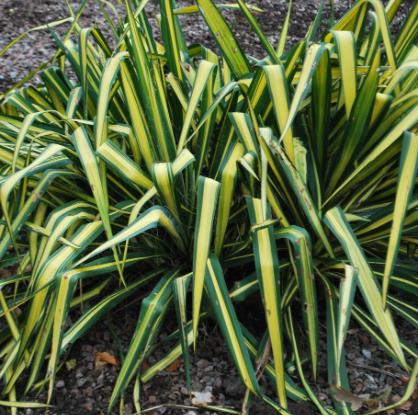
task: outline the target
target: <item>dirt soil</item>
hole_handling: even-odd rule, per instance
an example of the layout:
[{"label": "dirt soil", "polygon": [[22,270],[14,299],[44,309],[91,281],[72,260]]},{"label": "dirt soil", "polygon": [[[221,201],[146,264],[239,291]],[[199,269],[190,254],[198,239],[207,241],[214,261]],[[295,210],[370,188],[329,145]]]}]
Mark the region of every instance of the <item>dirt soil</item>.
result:
[{"label": "dirt soil", "polygon": [[[99,323],[94,329],[72,346],[66,358],[66,362],[58,373],[51,403],[50,415],[80,415],[105,414],[121,366],[96,365],[95,358],[97,352],[108,352],[120,361],[126,353],[135,329],[140,307],[139,299],[146,293],[145,289],[113,310],[110,317]],[[400,399],[405,392],[407,376],[381,349],[371,336],[352,321],[346,341],[347,372],[352,393],[360,397],[368,396],[372,398],[381,396],[390,388],[389,397],[381,400],[380,405],[386,406]],[[240,378],[232,358],[216,326],[210,322],[202,325],[198,339],[196,353],[191,352],[191,383],[193,392],[209,392],[213,397],[212,406],[240,410],[246,389]],[[140,398],[142,412],[153,415],[201,414],[205,415],[222,414],[218,411],[199,411],[192,406],[188,392],[183,360],[178,359],[165,370],[160,372],[148,382],[141,385]],[[326,330],[323,326],[320,335],[320,345],[321,351],[318,378],[316,382],[311,378],[309,364],[303,365],[304,375],[325,408],[332,408],[327,371],[327,359]],[[255,302],[252,307],[237,306],[239,320],[244,321],[251,332],[259,338],[263,335],[264,313],[260,303]],[[418,348],[418,332],[407,323],[395,317],[399,335],[410,344]],[[289,412],[293,415],[310,415],[319,414],[315,407],[305,402],[293,402],[289,400]],[[168,343],[148,357],[142,368],[143,372],[158,361],[170,351],[175,343]],[[391,415],[416,415],[418,411],[418,398],[406,402],[398,409],[385,413]],[[250,415],[275,415],[274,411],[260,399],[254,398],[250,410]],[[178,327],[173,308],[169,313],[162,332],[156,341],[162,341]],[[132,399],[133,381],[126,391],[122,411],[123,415],[136,414]],[[260,381],[261,391],[269,397],[275,397],[275,387],[263,376]],[[48,392],[44,391],[38,395],[31,391],[24,400],[46,402]],[[44,415],[44,410],[28,410],[18,415]],[[356,413],[367,414],[372,409],[365,405]],[[302,327],[298,327],[303,345],[306,349]],[[73,315],[66,321],[69,326],[79,315]],[[25,375],[19,383],[23,390],[26,379]],[[120,413],[117,406],[111,413],[115,415]],[[296,310],[295,321],[302,321]],[[318,317],[325,322],[325,314]],[[178,409],[175,405],[181,405],[186,409]],[[9,412],[0,408],[0,414]],[[293,377],[294,381],[301,386],[297,378]],[[95,304],[85,303],[86,308]],[[46,374],[46,364],[43,370]]]},{"label": "dirt soil", "polygon": [[[52,401],[51,415],[76,415],[105,414],[120,367],[107,365],[95,370],[95,352],[108,352],[121,359],[120,352],[126,353],[135,328],[139,312],[139,302],[132,302],[132,297],[128,302],[119,306],[112,314],[113,330],[109,320],[105,320],[72,347],[67,357],[70,366],[64,365],[58,374]],[[216,327],[209,325],[203,328],[198,341],[196,353],[191,355],[192,390],[198,392],[210,392],[213,396],[213,405],[240,410],[245,390],[231,357]],[[390,397],[381,403],[386,405],[400,399],[406,388],[405,375],[367,334],[353,323],[346,342],[347,369],[352,393],[358,395],[369,394],[373,397],[379,396],[390,387]],[[183,363],[179,362],[170,369],[160,372],[149,382],[141,386],[141,401],[143,412],[153,415],[166,414],[208,415],[221,412],[200,411],[192,407],[187,389]],[[30,28],[63,18],[68,16],[65,0],[38,0],[0,0],[0,49]],[[5,92],[39,65],[52,57],[56,49],[52,36],[46,30],[31,32],[0,58],[0,91]],[[265,13],[257,15],[257,19],[269,40],[276,45],[287,11],[287,3],[280,0],[254,0],[249,3],[263,8]],[[296,0],[293,4],[288,46],[295,44],[303,37],[316,15],[319,2]],[[241,13],[234,11],[223,12],[247,53],[257,58],[264,57],[259,41],[251,32]],[[180,16],[187,43],[201,43],[210,48],[216,50],[210,34],[202,18],[198,14],[191,16]],[[324,326],[320,339],[322,350],[319,378],[315,384],[309,377],[309,367],[304,367],[304,372],[313,389],[325,407],[332,407],[327,379],[326,330]],[[90,1],[79,21],[82,27],[91,27],[97,23],[112,44],[111,36],[97,2]],[[262,317],[262,309],[240,310],[239,318],[256,331]],[[418,348],[418,332],[404,321],[399,321],[398,328],[402,338]],[[308,415],[317,413],[314,407],[307,403],[291,403],[288,411],[294,415]],[[156,17],[159,12],[158,0],[149,0],[146,10],[156,34],[160,40]],[[409,401],[390,414],[409,415],[418,414],[418,399]],[[398,31],[412,3],[407,1],[401,8],[391,28],[394,34]],[[127,390],[122,410],[124,415],[135,414],[131,386]],[[272,410],[260,400],[254,399],[250,414],[274,414]],[[336,21],[341,17],[353,1],[334,0]],[[168,344],[148,358],[146,365],[152,365],[171,349],[172,344]],[[158,340],[162,340],[176,328],[176,321],[173,317],[168,319]],[[263,376],[260,389],[269,396],[275,396],[274,388]],[[46,391],[38,396],[32,391],[25,400],[46,402]],[[325,29],[330,15],[328,4],[319,33]],[[21,415],[41,414],[45,411],[27,409],[18,413]],[[122,17],[125,9],[115,0],[111,0]],[[68,29],[68,24],[56,29],[62,37]],[[179,7],[195,3],[191,0],[178,0]],[[357,413],[367,413],[370,409],[364,406]],[[80,3],[70,2],[76,12]],[[0,407],[0,414],[10,413],[4,408]],[[69,316],[69,326],[77,316]],[[31,82],[35,84],[40,80],[35,77]],[[172,407],[183,404],[183,409]],[[120,413],[115,409],[112,414]]]}]

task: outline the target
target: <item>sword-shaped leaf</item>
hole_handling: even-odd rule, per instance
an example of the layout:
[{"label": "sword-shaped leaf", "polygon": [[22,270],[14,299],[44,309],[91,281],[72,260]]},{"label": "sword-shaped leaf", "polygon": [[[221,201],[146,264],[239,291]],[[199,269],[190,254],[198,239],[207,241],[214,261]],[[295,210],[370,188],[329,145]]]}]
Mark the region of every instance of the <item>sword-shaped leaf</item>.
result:
[{"label": "sword-shaped leaf", "polygon": [[124,229],[102,244],[92,252],[72,266],[77,267],[82,263],[107,249],[109,249],[150,229],[156,228],[159,225],[165,228],[180,249],[184,250],[184,246],[182,241],[176,224],[168,211],[160,206],[155,206],[146,211],[132,223],[124,228]]},{"label": "sword-shaped leaf", "polygon": [[191,324],[188,328],[187,320],[186,303],[188,287],[192,276],[191,274],[173,279],[172,286],[176,308],[176,312],[180,335],[181,350],[183,355],[185,372],[186,372],[186,379],[189,391],[191,391],[190,357],[189,356],[189,347],[193,338],[192,335]]},{"label": "sword-shaped leaf", "polygon": [[293,245],[296,254],[295,259],[297,270],[296,276],[301,297],[303,312],[303,317],[305,328],[305,332],[307,336],[311,362],[314,379],[316,379],[318,365],[319,343],[318,311],[315,284],[315,280],[312,256],[312,248],[309,234],[303,229],[296,226],[290,226],[275,231],[275,235],[277,239],[285,238],[291,241]]},{"label": "sword-shaped leaf", "polygon": [[220,184],[214,180],[200,176],[198,180],[197,195],[196,220],[194,241],[193,270],[193,321],[194,343],[196,346],[197,331],[199,319],[206,267],[206,263],[209,255],[212,233],[214,217],[218,200]]},{"label": "sword-shaped leaf", "polygon": [[228,223],[230,216],[230,212],[233,201],[233,199],[237,177],[237,161],[240,159],[244,152],[244,148],[240,143],[236,143],[235,147],[229,155],[225,165],[220,171],[220,176],[221,184],[219,198],[219,205],[216,225],[215,242],[215,253],[219,258],[222,252],[222,248]]},{"label": "sword-shaped leaf", "polygon": [[[277,383],[277,392],[279,397],[279,401],[282,407],[286,408],[287,406],[284,375],[285,371],[283,358],[284,352],[281,306],[279,262],[277,254],[275,238],[272,226],[261,229],[253,233],[253,240],[254,256],[261,294],[263,300],[268,328],[271,340]],[[271,214],[268,207],[264,217],[261,199],[247,198],[247,205],[252,225],[258,225],[271,218]]]},{"label": "sword-shaped leaf", "polygon": [[[261,393],[249,355],[245,343],[244,338],[231,301],[228,292],[220,264],[215,255],[211,254],[207,262],[207,267],[205,279],[205,284],[207,288],[211,305],[217,321],[240,374],[242,380],[249,390],[256,395],[262,398],[279,412],[283,414],[289,414],[284,406],[279,406],[265,396]],[[283,377],[283,384],[277,387],[285,391],[285,383]]]},{"label": "sword-shaped leaf", "polygon": [[[342,387],[349,389],[349,383],[345,361],[345,356],[343,353],[339,362],[338,361],[338,357],[339,353],[338,348],[338,298],[333,286],[324,275],[319,274],[324,284],[326,304],[327,320],[327,339],[328,381],[330,385],[336,384],[337,388]],[[337,401],[334,397],[334,392],[331,388],[331,397],[334,403],[334,407],[341,412],[341,415],[352,415],[353,413],[347,403]]]},{"label": "sword-shaped leaf", "polygon": [[115,143],[108,139],[105,143],[100,146],[96,152],[96,154],[112,168],[112,171],[115,171],[126,180],[128,184],[133,185],[138,188],[148,189],[152,186],[152,182],[141,168],[128,157]]},{"label": "sword-shaped leaf", "polygon": [[360,245],[342,211],[338,206],[326,212],[325,222],[330,229],[340,242],[352,266],[359,271],[358,277],[359,287],[371,313],[376,323],[379,327],[384,337],[394,351],[400,364],[405,368],[407,365],[390,311],[388,309],[385,311],[382,306],[382,298],[381,289],[372,270],[363,250]]},{"label": "sword-shaped leaf", "polygon": [[211,0],[196,0],[198,6],[219,48],[229,67],[237,79],[251,72],[251,67],[241,47],[241,46],[225,21],[223,17]]},{"label": "sword-shaped leaf", "polygon": [[143,351],[145,346],[150,340],[150,336],[154,337],[156,333],[151,333],[151,329],[156,321],[160,318],[163,311],[166,310],[166,303],[172,300],[172,282],[179,272],[179,268],[166,274],[159,282],[151,292],[149,296],[142,301],[141,309],[136,329],[134,335],[117,380],[109,404],[108,413],[112,409],[115,404],[117,399],[123,391],[128,381],[132,377],[132,372],[137,364],[138,359]]},{"label": "sword-shaped leaf", "polygon": [[388,290],[392,273],[395,265],[401,240],[402,231],[408,206],[414,189],[414,185],[417,177],[418,165],[418,135],[407,132],[404,135],[400,164],[396,196],[393,217],[393,221],[391,229],[384,274],[382,285],[383,307],[386,308]]},{"label": "sword-shaped leaf", "polygon": [[183,124],[181,133],[177,149],[177,152],[180,153],[186,143],[186,140],[189,133],[190,127],[198,105],[207,86],[210,81],[211,81],[213,72],[216,70],[216,65],[210,62],[206,61],[202,61],[199,65],[195,80],[194,80],[192,92],[189,101]]},{"label": "sword-shaped leaf", "polygon": [[340,290],[340,297],[338,317],[337,342],[336,369],[336,375],[339,382],[338,382],[337,386],[341,386],[341,382],[340,378],[341,374],[341,367],[343,348],[347,333],[350,320],[357,280],[358,270],[349,265],[345,265],[345,276],[341,283]]}]

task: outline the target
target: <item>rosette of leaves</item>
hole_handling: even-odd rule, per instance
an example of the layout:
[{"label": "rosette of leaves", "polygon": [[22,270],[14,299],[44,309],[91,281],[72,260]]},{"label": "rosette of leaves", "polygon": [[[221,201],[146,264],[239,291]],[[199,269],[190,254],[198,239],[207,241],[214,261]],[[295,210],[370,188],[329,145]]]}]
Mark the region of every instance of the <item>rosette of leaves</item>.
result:
[{"label": "rosette of leaves", "polygon": [[[277,46],[270,45],[254,15],[263,11],[240,1],[230,5],[217,5],[209,0],[197,0],[195,6],[177,9],[174,0],[160,0],[162,44],[156,40],[144,9],[147,1],[126,2],[126,18],[113,20],[102,7],[114,38],[110,43],[97,27],[82,28],[77,21],[87,2],[67,19],[47,26],[57,42],[57,51],[49,66],[40,66],[41,85],[27,85],[35,72],[2,96],[0,111],[0,255],[2,268],[12,266],[15,272],[0,282],[1,316],[6,323],[0,332],[2,404],[13,408],[48,406],[57,372],[68,348],[111,310],[140,289],[147,293],[138,311],[138,325],[122,365],[109,406],[110,412],[130,382],[135,382],[134,403],[139,413],[139,386],[183,355],[189,387],[189,348],[196,344],[201,319],[216,320],[248,392],[246,398],[257,395],[282,414],[288,414],[287,399],[310,401],[323,413],[353,413],[349,403],[335,399],[335,411],[324,408],[306,377],[308,371],[315,380],[318,372],[320,322],[327,327],[329,384],[349,390],[344,357],[344,342],[350,320],[355,319],[393,360],[407,372],[413,370],[408,357],[417,358],[418,350],[399,336],[393,321],[393,313],[417,327],[418,276],[416,271],[417,217],[418,97],[417,1],[395,38],[389,29],[401,2],[392,0],[384,7],[379,0],[359,1],[335,24],[322,34],[317,34],[325,1],[304,39],[291,48],[285,48],[290,15],[284,23]],[[220,12],[220,7],[240,10],[265,49],[266,57],[260,61],[246,54]],[[199,44],[186,45],[179,16],[186,13],[201,13],[219,48],[215,52]],[[142,373],[142,361],[162,344],[154,342],[169,310],[176,309],[179,329],[167,338],[177,342],[165,357]],[[236,311],[235,303],[246,302],[250,293],[261,297],[265,313],[265,335],[259,339]],[[30,403],[22,400],[30,390],[49,389],[47,403]],[[262,374],[276,386],[277,396],[264,396],[258,384]],[[69,22],[71,26],[64,37],[57,36],[54,26]],[[79,317],[69,329],[66,325],[67,315],[80,308]],[[24,373],[28,377],[23,391],[16,386]],[[286,372],[289,365],[296,368],[297,382]],[[85,311],[82,303],[94,299],[94,306]],[[300,316],[302,325],[296,327],[294,317]]]}]

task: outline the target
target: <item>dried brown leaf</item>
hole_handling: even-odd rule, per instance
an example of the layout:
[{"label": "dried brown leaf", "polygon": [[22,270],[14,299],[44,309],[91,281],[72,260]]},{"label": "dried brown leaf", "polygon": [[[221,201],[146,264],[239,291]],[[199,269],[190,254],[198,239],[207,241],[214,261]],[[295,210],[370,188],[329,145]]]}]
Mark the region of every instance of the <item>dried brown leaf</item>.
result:
[{"label": "dried brown leaf", "polygon": [[103,367],[107,365],[107,363],[102,361],[98,358],[96,358],[95,361],[95,371],[98,371]]},{"label": "dried brown leaf", "polygon": [[413,403],[410,399],[409,401],[407,401],[400,405],[395,408],[398,409],[406,411],[409,411],[411,408]]},{"label": "dried brown leaf", "polygon": [[95,368],[96,372],[98,370],[106,364],[109,364],[115,366],[119,366],[120,364],[119,360],[113,355],[111,353],[105,352],[99,352],[95,353]]},{"label": "dried brown leaf", "polygon": [[358,337],[362,340],[365,345],[367,345],[371,342],[370,341],[367,335],[363,333],[359,332],[358,335]]},{"label": "dried brown leaf", "polygon": [[356,411],[362,407],[370,398],[370,394],[360,395],[362,396],[357,396],[353,394],[347,390],[341,387],[337,387],[331,384],[331,389],[334,393],[333,398],[340,402],[345,402],[351,404],[351,410]]},{"label": "dried brown leaf", "polygon": [[172,372],[176,370],[180,367],[180,365],[184,363],[184,360],[182,359],[178,359],[169,365],[166,369],[167,372]]},{"label": "dried brown leaf", "polygon": [[141,373],[143,373],[148,370],[151,366],[146,359],[144,359],[141,367]]},{"label": "dried brown leaf", "polygon": [[147,391],[152,387],[152,383],[146,383],[144,384],[143,384],[142,388],[143,392],[147,395],[149,395],[150,392]]}]

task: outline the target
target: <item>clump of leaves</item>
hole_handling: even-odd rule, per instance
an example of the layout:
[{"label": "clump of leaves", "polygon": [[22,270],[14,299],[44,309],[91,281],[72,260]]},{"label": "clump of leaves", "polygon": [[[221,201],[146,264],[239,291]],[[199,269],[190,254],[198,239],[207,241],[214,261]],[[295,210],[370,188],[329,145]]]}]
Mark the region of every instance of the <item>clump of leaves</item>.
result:
[{"label": "clump of leaves", "polygon": [[[144,10],[147,0],[126,4],[126,18],[117,25],[105,14],[118,46],[113,51],[99,28],[81,28],[78,21],[86,2],[69,19],[49,25],[58,47],[55,64],[41,71],[42,85],[14,88],[4,95],[0,111],[0,202],[2,211],[0,253],[2,267],[15,266],[16,272],[0,281],[1,316],[8,322],[0,333],[4,403],[14,409],[28,406],[17,393],[16,383],[24,372],[28,374],[26,390],[48,388],[48,404],[62,353],[113,308],[142,288],[150,291],[142,301],[136,331],[123,362],[109,406],[110,412],[130,381],[135,379],[134,402],[139,413],[139,386],[182,356],[190,386],[189,347],[196,342],[200,319],[217,321],[250,397],[255,394],[283,414],[287,414],[287,399],[312,401],[323,415],[336,412],[323,406],[305,376],[304,361],[309,360],[313,379],[317,377],[319,354],[318,291],[325,291],[329,382],[338,390],[349,389],[344,356],[344,343],[350,318],[354,318],[407,373],[412,370],[405,354],[417,358],[418,350],[399,337],[392,317],[393,311],[418,327],[416,256],[418,135],[417,1],[394,40],[388,27],[402,2],[393,0],[384,7],[380,0],[359,1],[315,43],[324,1],[304,40],[286,51],[287,18],[276,49],[266,39],[250,8],[242,0],[225,7],[240,9],[264,47],[267,56],[259,61],[246,55],[215,4],[208,0],[197,0],[195,6],[177,10],[174,0],[160,0],[162,45],[155,40]],[[218,45],[220,56],[202,45],[186,45],[178,15],[201,12]],[[263,300],[266,320],[265,335],[259,340],[237,316],[234,306],[256,291]],[[176,308],[179,329],[167,338],[178,342],[168,355],[141,373],[144,360],[159,344],[153,345],[169,309]],[[261,372],[276,385],[278,401],[262,393],[258,381]],[[337,397],[334,402],[337,413],[352,414],[351,404]],[[71,328],[65,326],[67,314],[80,307],[84,312]],[[63,39],[54,32],[54,26],[70,21],[71,27]],[[284,369],[295,366],[301,386],[297,386]],[[99,295],[116,277],[121,284],[105,296]],[[294,327],[294,314],[303,315],[303,334]],[[192,291],[192,319],[188,320],[186,297]],[[84,311],[81,304],[98,297],[95,307]],[[309,354],[303,357],[299,339],[302,334]],[[417,375],[417,365],[411,374],[411,389]],[[41,368],[47,360],[46,378]],[[68,77],[70,67],[77,80]]]}]

